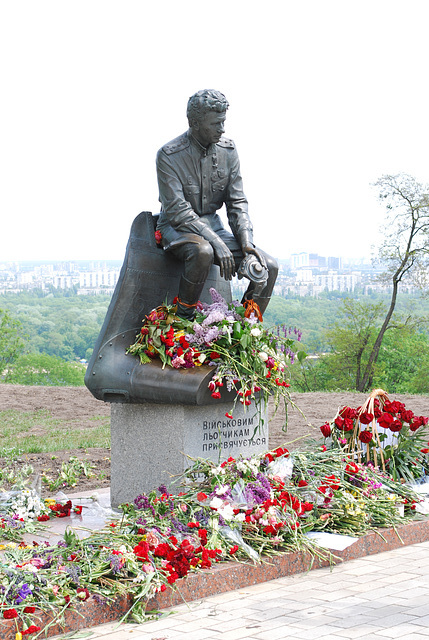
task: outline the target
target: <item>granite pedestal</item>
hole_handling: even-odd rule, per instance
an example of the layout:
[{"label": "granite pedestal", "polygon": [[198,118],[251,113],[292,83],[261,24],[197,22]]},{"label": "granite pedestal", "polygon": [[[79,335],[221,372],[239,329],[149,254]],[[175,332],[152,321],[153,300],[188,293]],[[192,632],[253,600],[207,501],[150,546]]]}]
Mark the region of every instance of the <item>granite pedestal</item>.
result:
[{"label": "granite pedestal", "polygon": [[165,485],[176,491],[171,482],[193,463],[187,456],[206,458],[216,462],[241,455],[248,456],[266,451],[268,447],[268,418],[266,406],[262,411],[253,405],[245,408],[237,403],[232,420],[224,416],[231,408],[231,403],[218,402],[218,404],[201,406],[154,404],[130,404],[120,403],[111,405],[111,504],[115,508],[122,503],[131,502],[139,495]]}]

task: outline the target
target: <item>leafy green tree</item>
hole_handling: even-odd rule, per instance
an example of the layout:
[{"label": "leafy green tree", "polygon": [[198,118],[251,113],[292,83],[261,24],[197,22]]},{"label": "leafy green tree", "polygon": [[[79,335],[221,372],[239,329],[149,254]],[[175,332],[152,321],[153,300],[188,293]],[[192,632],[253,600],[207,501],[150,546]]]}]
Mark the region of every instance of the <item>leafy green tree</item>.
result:
[{"label": "leafy green tree", "polygon": [[33,385],[60,386],[83,386],[84,382],[85,368],[82,364],[74,362],[68,362],[59,357],[46,354],[36,354],[32,353],[21,356],[10,366],[5,381],[12,384]]},{"label": "leafy green tree", "polygon": [[0,309],[0,376],[8,368],[25,349],[27,335],[24,334],[21,322],[13,317],[7,310]]},{"label": "leafy green tree", "polygon": [[339,318],[325,334],[332,352],[325,357],[326,366],[329,371],[336,387],[346,389],[353,389],[362,390],[362,379],[377,335],[378,327],[385,311],[384,302],[374,302],[345,299],[339,311]]},{"label": "leafy green tree", "polygon": [[399,331],[392,331],[387,333],[381,347],[378,362],[378,372],[374,379],[375,386],[385,388],[388,392],[401,393],[427,394],[429,387],[429,336],[421,331],[406,328]]}]

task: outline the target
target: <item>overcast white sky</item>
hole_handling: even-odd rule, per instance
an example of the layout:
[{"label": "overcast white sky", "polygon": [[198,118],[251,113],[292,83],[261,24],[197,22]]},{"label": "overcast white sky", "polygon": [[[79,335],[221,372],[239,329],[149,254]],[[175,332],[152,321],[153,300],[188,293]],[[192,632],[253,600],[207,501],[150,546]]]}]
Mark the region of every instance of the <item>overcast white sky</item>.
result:
[{"label": "overcast white sky", "polygon": [[0,4],[1,101],[0,168],[0,260],[123,259],[133,217],[143,210],[158,211],[155,157],[158,148],[187,129],[186,108],[187,98],[202,87],[220,89],[230,101],[225,134],[236,141],[257,244],[277,257],[287,257],[291,252],[310,251],[324,255],[367,256],[384,213],[370,184],[383,174],[406,172],[427,183],[429,171],[428,93],[429,7],[427,0],[267,0],[258,3],[251,0],[117,0],[20,0]]}]

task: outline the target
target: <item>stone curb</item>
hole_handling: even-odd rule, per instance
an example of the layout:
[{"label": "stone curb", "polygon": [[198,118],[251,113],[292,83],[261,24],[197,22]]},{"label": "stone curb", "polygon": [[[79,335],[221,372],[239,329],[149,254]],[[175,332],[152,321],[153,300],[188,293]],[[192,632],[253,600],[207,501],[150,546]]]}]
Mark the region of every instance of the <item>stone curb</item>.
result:
[{"label": "stone curb", "polygon": [[[318,561],[316,558],[312,564],[310,554],[299,552],[280,554],[260,564],[251,564],[235,562],[226,562],[216,565],[210,569],[190,574],[176,583],[177,589],[169,588],[150,600],[147,605],[147,611],[163,609],[176,606],[183,603],[246,587],[278,578],[305,572],[309,570],[329,566],[329,561]],[[398,548],[404,545],[410,545],[429,541],[429,520],[413,522],[393,528],[382,529],[364,535],[343,551],[335,551],[336,563],[363,557]],[[100,605],[91,599],[84,603],[74,610],[66,610],[63,629],[57,624],[53,625],[43,637],[48,637],[75,630],[84,629],[119,620],[127,611],[133,602],[129,596],[116,599],[112,604]],[[4,621],[0,621],[0,637],[4,640],[15,640],[16,628],[14,620]],[[43,628],[52,621],[52,616],[41,614],[38,618],[36,613],[33,622]]]}]

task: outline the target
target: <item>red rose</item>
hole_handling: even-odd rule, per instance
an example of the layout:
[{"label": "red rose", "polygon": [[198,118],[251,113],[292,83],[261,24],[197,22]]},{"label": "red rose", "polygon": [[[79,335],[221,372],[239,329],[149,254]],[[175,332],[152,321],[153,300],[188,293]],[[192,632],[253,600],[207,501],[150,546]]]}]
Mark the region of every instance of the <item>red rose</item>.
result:
[{"label": "red rose", "polygon": [[365,412],[360,415],[359,419],[361,423],[366,425],[373,421],[374,417],[373,414],[366,412]]},{"label": "red rose", "polygon": [[381,427],[386,429],[390,427],[390,426],[394,420],[393,416],[389,413],[385,412],[382,412],[378,418],[378,423]]},{"label": "red rose", "polygon": [[334,424],[340,429],[342,429],[343,428],[344,420],[345,419],[340,416],[339,415],[336,419],[335,417]]},{"label": "red rose", "polygon": [[358,411],[357,409],[353,409],[349,407],[343,407],[340,411],[340,416],[344,418],[347,418],[353,420],[357,417]]},{"label": "red rose", "polygon": [[402,429],[402,425],[403,426],[401,421],[397,419],[396,419],[390,424],[389,429],[393,432],[398,432]]},{"label": "red rose", "polygon": [[410,410],[405,410],[401,412],[401,417],[403,421],[408,423],[409,424],[411,423],[414,417],[414,415],[412,411]]},{"label": "red rose", "polygon": [[330,437],[331,433],[331,428],[329,424],[330,423],[326,423],[320,427],[320,429],[322,433],[322,435],[326,438]]},{"label": "red rose", "polygon": [[362,443],[367,444],[371,442],[373,437],[372,433],[369,431],[368,431],[364,430],[366,431],[361,431],[361,433],[359,435],[359,439]]},{"label": "red rose", "polygon": [[221,393],[217,391],[211,394],[211,397],[215,399],[220,399],[221,397]]},{"label": "red rose", "polygon": [[386,402],[384,406],[384,410],[390,413],[394,414],[398,414],[403,411],[405,410],[405,406],[402,402],[396,401],[388,402],[390,401]]},{"label": "red rose", "polygon": [[197,497],[198,501],[202,502],[206,500],[207,500],[207,495],[203,492],[199,492],[197,495]]}]

